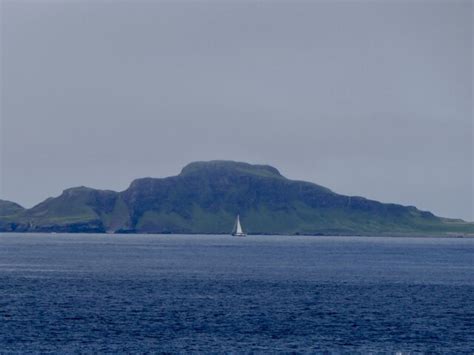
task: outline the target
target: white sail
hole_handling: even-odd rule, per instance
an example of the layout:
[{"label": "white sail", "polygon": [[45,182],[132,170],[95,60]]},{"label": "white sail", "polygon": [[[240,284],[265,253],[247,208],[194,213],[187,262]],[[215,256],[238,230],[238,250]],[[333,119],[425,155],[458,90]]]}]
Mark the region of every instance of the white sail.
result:
[{"label": "white sail", "polygon": [[233,233],[234,236],[239,236],[241,237],[246,235],[243,231],[240,221],[240,219],[239,215],[237,215],[234,232]]},{"label": "white sail", "polygon": [[239,215],[237,216],[236,229],[236,234],[243,234],[242,227],[241,227]]}]

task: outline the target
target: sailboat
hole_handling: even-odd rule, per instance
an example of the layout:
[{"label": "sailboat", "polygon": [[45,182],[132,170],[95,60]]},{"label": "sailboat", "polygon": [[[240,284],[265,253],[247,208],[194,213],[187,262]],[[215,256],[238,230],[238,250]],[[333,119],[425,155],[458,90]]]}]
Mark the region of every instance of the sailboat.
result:
[{"label": "sailboat", "polygon": [[243,231],[240,221],[240,218],[238,214],[237,216],[234,228],[232,235],[234,236],[241,237],[245,237],[246,235]]}]

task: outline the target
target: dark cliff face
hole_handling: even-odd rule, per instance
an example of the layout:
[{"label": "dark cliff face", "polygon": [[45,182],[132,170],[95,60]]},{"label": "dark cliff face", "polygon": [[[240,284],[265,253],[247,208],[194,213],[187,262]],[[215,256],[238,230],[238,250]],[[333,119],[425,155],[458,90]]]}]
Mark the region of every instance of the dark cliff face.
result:
[{"label": "dark cliff face", "polygon": [[413,208],[392,204],[384,204],[359,197],[351,197],[339,195],[324,187],[306,182],[288,180],[272,167],[240,163],[215,161],[193,163],[185,167],[179,176],[162,179],[141,179],[134,181],[128,190],[123,193],[123,198],[129,208],[133,225],[136,231],[151,232],[211,233],[225,233],[229,231],[238,212],[241,216],[245,227],[251,233],[268,233],[343,234],[380,232],[394,230],[405,232],[417,230],[417,222],[429,223],[438,222],[438,218],[429,213],[424,213]]},{"label": "dark cliff face", "polygon": [[103,191],[82,187],[65,190],[61,196],[49,199],[29,210],[20,211],[12,221],[11,230],[78,232],[134,232],[157,233],[229,233],[232,228],[235,216],[239,212],[245,229],[250,233],[301,234],[373,234],[386,233],[399,234],[474,230],[472,225],[459,222],[449,224],[428,212],[422,212],[413,207],[382,203],[362,198],[339,195],[324,187],[311,183],[286,179],[274,167],[226,161],[194,162],[183,168],[179,175],[162,179],[150,178],[136,179],[124,192]]},{"label": "dark cliff face", "polygon": [[[123,198],[129,207],[134,225],[139,231],[143,226],[139,223],[142,218],[153,214],[162,216],[161,220],[157,217],[155,222],[147,220],[146,230],[151,229],[163,231],[172,231],[178,228],[182,232],[206,232],[209,227],[216,233],[224,233],[230,229],[237,212],[243,216],[250,213],[255,214],[258,210],[281,211],[287,210],[292,202],[305,197],[316,199],[316,196],[335,195],[329,190],[309,183],[293,182],[283,177],[275,168],[261,165],[253,166],[249,164],[229,162],[214,161],[193,163],[186,166],[178,176],[162,179],[140,179],[133,182],[128,190],[123,193]],[[211,222],[212,217],[223,219],[224,223],[217,221]],[[196,225],[209,221],[201,228]],[[171,215],[176,222],[169,221]],[[162,220],[168,220],[165,224]]]}]

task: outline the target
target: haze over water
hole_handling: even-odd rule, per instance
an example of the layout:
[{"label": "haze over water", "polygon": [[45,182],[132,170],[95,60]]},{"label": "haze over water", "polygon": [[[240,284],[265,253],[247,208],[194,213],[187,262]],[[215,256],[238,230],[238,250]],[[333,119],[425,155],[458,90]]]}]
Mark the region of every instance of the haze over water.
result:
[{"label": "haze over water", "polygon": [[472,353],[474,346],[474,262],[474,239],[250,236],[246,238],[233,238],[229,236],[137,235],[50,235],[2,234],[0,238],[0,351],[72,352],[219,351],[379,351]]}]

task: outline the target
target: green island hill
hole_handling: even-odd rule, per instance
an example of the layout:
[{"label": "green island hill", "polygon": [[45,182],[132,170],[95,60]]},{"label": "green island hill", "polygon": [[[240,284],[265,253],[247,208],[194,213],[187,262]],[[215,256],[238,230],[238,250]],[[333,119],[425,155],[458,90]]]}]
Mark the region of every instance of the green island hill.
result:
[{"label": "green island hill", "polygon": [[239,214],[245,231],[249,234],[322,235],[460,236],[474,236],[474,224],[458,219],[443,218],[411,206],[379,202],[361,197],[340,195],[322,186],[309,182],[290,180],[281,175],[276,168],[266,165],[258,165],[229,161],[193,162],[184,167],[179,175],[165,178],[143,178],[135,180],[125,191],[119,192],[81,187],[66,189],[60,196],[47,199],[28,210],[13,202],[0,200],[0,232],[123,233],[227,234],[231,232],[237,214]]}]

